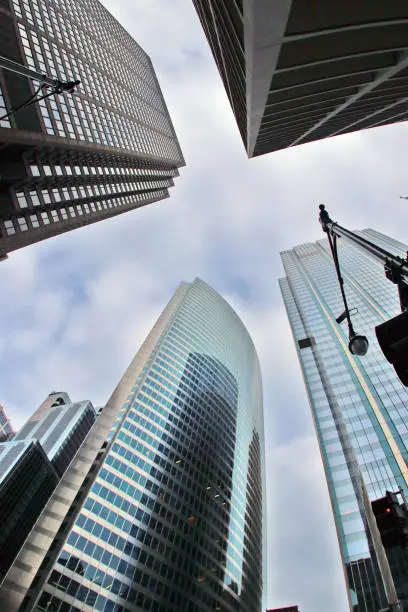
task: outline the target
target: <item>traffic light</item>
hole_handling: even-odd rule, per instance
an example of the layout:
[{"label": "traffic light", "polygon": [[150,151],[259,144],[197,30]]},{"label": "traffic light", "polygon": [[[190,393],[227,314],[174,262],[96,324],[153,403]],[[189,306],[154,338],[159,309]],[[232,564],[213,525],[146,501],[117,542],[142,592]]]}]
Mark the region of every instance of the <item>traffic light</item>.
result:
[{"label": "traffic light", "polygon": [[378,342],[383,353],[386,358],[393,366],[397,375],[404,386],[408,386],[408,310],[401,314],[377,326],[375,330]]},{"label": "traffic light", "polygon": [[405,547],[408,542],[408,529],[406,511],[399,503],[397,495],[388,491],[385,497],[375,500],[371,504],[383,545],[385,549],[391,548],[395,546]]}]

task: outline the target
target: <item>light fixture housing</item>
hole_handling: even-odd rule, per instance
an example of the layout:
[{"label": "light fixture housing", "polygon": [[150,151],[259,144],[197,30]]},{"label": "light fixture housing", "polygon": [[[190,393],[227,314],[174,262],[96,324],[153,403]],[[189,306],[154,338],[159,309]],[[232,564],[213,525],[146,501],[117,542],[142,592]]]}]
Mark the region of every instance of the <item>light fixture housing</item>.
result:
[{"label": "light fixture housing", "polygon": [[349,348],[350,352],[354,355],[362,356],[366,355],[369,347],[369,343],[367,337],[359,334],[356,334],[349,337]]}]

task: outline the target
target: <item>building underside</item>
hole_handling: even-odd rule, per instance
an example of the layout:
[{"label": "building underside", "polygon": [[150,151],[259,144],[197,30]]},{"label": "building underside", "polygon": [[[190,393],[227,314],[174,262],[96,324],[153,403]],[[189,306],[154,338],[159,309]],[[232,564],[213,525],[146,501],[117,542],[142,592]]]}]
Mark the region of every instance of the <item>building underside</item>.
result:
[{"label": "building underside", "polygon": [[356,3],[346,0],[342,2],[299,0],[193,0],[225,86],[249,157],[258,155],[332,136],[406,120],[408,116],[408,4],[400,0],[392,0],[386,3],[366,0]]}]

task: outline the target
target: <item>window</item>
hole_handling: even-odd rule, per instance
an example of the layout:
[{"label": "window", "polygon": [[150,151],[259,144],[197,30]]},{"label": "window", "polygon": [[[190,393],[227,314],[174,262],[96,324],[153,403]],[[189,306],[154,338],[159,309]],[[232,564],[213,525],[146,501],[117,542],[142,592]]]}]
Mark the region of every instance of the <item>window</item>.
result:
[{"label": "window", "polygon": [[41,192],[43,199],[46,204],[50,203],[51,201],[50,195],[47,189],[43,189]]},{"label": "window", "polygon": [[26,219],[24,217],[20,217],[17,219],[20,230],[21,231],[27,231],[28,229],[28,227]]},{"label": "window", "polygon": [[31,224],[34,229],[39,227],[39,222],[36,214],[33,214],[29,216],[29,217]]},{"label": "window", "polygon": [[8,220],[4,222],[4,224],[5,230],[7,235],[10,235],[15,234],[16,230],[15,229],[12,221],[10,220]]},{"label": "window", "polygon": [[37,206],[41,204],[40,200],[39,199],[38,195],[36,191],[30,191],[30,194],[31,200],[34,206]]},{"label": "window", "polygon": [[28,206],[27,200],[25,195],[24,192],[16,192],[16,196],[18,201],[18,204],[20,208],[27,208]]}]

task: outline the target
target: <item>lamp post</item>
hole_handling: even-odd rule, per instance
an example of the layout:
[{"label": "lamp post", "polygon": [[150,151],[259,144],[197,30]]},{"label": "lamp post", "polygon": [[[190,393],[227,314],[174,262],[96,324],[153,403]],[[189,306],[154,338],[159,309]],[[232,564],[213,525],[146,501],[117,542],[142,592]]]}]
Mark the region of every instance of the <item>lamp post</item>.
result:
[{"label": "lamp post", "polygon": [[341,274],[337,251],[337,238],[342,237],[363,249],[383,264],[386,278],[397,285],[402,313],[391,319],[379,325],[375,329],[378,342],[383,353],[387,360],[393,365],[398,377],[404,386],[408,386],[408,256],[404,259],[394,255],[363,237],[341,226],[331,219],[323,204],[320,204],[319,218],[323,231],[327,234],[336,270],[345,310],[336,320],[338,324],[347,318],[349,333],[349,349],[352,354],[362,356],[366,354],[368,349],[368,341],[366,337],[355,333],[351,321],[350,312],[344,290],[344,283]]},{"label": "lamp post", "polygon": [[323,230],[327,234],[339,284],[343,302],[345,309],[343,313],[335,320],[339,324],[346,319],[348,324],[349,344],[349,350],[353,355],[363,356],[367,353],[369,345],[367,337],[356,333],[354,330],[344,288],[344,281],[341,274],[340,265],[338,257],[337,242],[338,234],[334,231],[332,222],[323,204],[319,206],[320,211],[319,220],[322,226]]},{"label": "lamp post", "polygon": [[[12,115],[19,110],[26,107],[39,102],[41,100],[56,94],[69,93],[73,93],[76,87],[80,84],[80,80],[68,81],[61,81],[40,73],[31,69],[26,66],[8,58],[0,56],[0,69],[10,71],[33,80],[37,80],[40,84],[38,90],[27,100],[18,106],[9,110],[9,111],[0,117],[0,121]],[[47,88],[51,90],[42,96],[38,97],[40,90]]]}]

